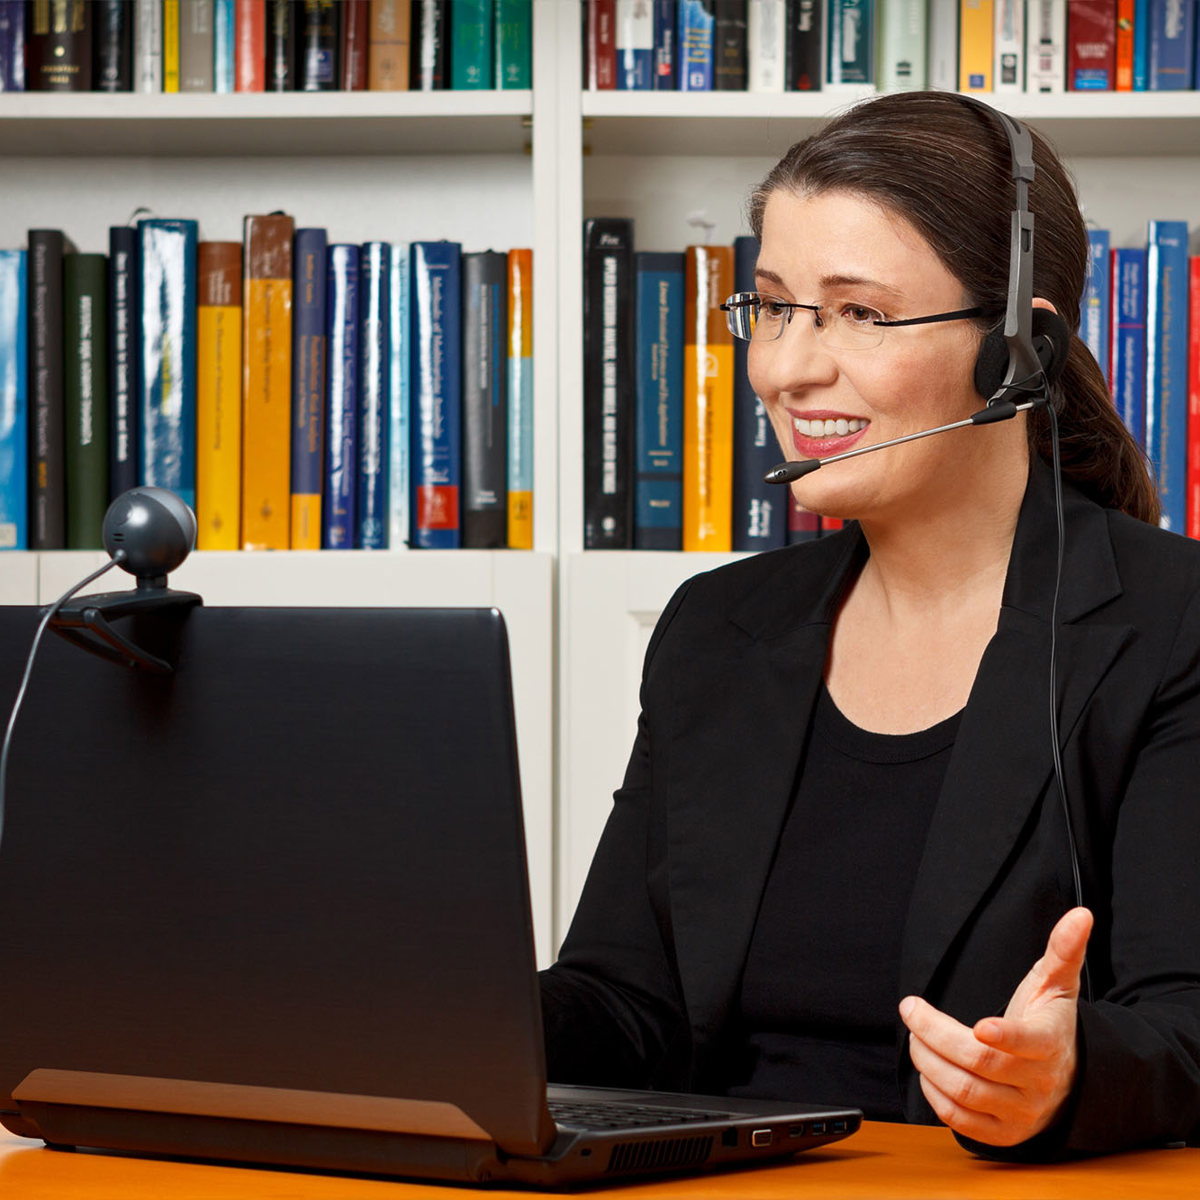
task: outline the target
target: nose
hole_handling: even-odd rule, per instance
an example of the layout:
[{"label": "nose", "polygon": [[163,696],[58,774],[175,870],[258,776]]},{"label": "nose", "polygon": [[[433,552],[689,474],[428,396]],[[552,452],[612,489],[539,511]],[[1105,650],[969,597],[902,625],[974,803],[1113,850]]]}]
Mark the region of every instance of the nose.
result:
[{"label": "nose", "polygon": [[815,327],[817,314],[801,310],[795,311],[777,339],[767,342],[751,341],[748,351],[748,374],[757,394],[764,399],[782,394],[796,393],[815,386],[827,386],[837,378],[838,369],[836,361],[826,348]]}]

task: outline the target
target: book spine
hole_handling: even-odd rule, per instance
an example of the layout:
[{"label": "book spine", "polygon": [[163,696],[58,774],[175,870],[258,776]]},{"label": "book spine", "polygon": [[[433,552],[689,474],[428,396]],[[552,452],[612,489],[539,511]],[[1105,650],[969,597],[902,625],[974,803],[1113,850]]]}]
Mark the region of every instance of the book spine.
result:
[{"label": "book spine", "polygon": [[1139,445],[1145,447],[1146,323],[1146,248],[1118,248],[1112,252],[1111,274],[1112,294],[1111,380],[1114,403],[1124,423]]},{"label": "book spine", "polygon": [[130,0],[99,0],[93,7],[93,89],[102,92],[131,92],[133,85],[133,12]]},{"label": "book spine", "polygon": [[408,243],[394,243],[391,248],[391,292],[389,353],[390,357],[389,460],[389,549],[396,550],[406,547],[411,541],[411,475],[410,368],[411,339],[410,282],[410,249]]},{"label": "book spine", "polygon": [[683,550],[730,551],[732,544],[733,338],[719,305],[732,293],[734,275],[733,246],[690,246],[686,252],[685,304],[683,467]]},{"label": "book spine", "polygon": [[719,91],[745,91],[747,82],[747,17],[745,0],[715,0],[714,17],[714,49],[713,88]]},{"label": "book spine", "polygon": [[491,89],[493,85],[494,57],[494,14],[492,10],[492,0],[456,0],[451,9],[451,46],[450,53],[451,87],[457,90],[472,90]]},{"label": "book spine", "polygon": [[1114,90],[1124,92],[1133,91],[1134,61],[1134,31],[1136,0],[1117,0],[1117,11],[1116,32],[1114,48]]},{"label": "book spine", "polygon": [[136,228],[120,226],[109,229],[108,323],[109,331],[109,462],[110,500],[140,483],[140,417],[137,398],[138,342],[140,335],[140,308],[138,302],[138,234]]},{"label": "book spine", "polygon": [[197,548],[203,550],[237,550],[240,544],[241,504],[241,349],[242,327],[243,248],[240,242],[199,242],[198,246],[197,363]]},{"label": "book spine", "polygon": [[677,45],[679,49],[678,91],[712,91],[713,87],[715,22],[714,9],[715,0],[679,0]]},{"label": "book spine", "polygon": [[360,247],[352,244],[334,244],[327,247],[327,413],[325,429],[325,465],[322,545],[324,549],[349,549],[353,547],[356,524],[358,449],[357,418],[358,414],[359,350]]},{"label": "book spine", "polygon": [[462,376],[461,371],[461,245],[446,241],[412,243],[411,252],[410,304],[412,317],[411,404],[412,418],[413,544],[423,549],[451,549],[460,545]]},{"label": "book spine", "polygon": [[133,68],[134,90],[139,93],[161,93],[163,85],[163,39],[162,8],[158,0],[135,0],[133,35]]},{"label": "book spine", "polygon": [[1065,90],[1066,77],[1067,13],[1066,0],[1030,0],[1027,10],[1027,91],[1042,93],[1059,93]]},{"label": "book spine", "polygon": [[1195,27],[1195,0],[1150,0],[1148,13],[1149,19],[1149,69],[1148,88],[1156,91],[1192,89],[1194,81]]},{"label": "book spine", "polygon": [[177,493],[191,507],[195,502],[196,363],[197,221],[150,218],[138,222],[140,334],[137,401],[141,428],[141,483],[164,487]]},{"label": "book spine", "polygon": [[533,549],[533,450],[534,440],[533,403],[533,339],[532,316],[533,253],[531,249],[517,248],[508,252],[508,399],[509,403],[507,449],[508,544],[511,549]]},{"label": "book spine", "polygon": [[63,256],[66,543],[69,549],[100,549],[102,521],[109,502],[107,382],[107,256],[77,253]]},{"label": "book spine", "polygon": [[654,31],[654,10],[643,0],[616,0],[615,19],[616,86],[620,90],[653,90]]},{"label": "book spine", "polygon": [[1113,90],[1115,79],[1116,0],[1068,0],[1067,45],[1068,89],[1074,91]]},{"label": "book spine", "polygon": [[287,549],[290,543],[290,477],[292,292],[294,223],[290,215],[249,215],[244,220],[243,291],[243,440],[242,545],[244,549]]},{"label": "book spine", "polygon": [[1186,506],[1186,536],[1200,539],[1200,256],[1189,257],[1188,392]]},{"label": "book spine", "polygon": [[366,90],[368,79],[369,31],[369,9],[368,0],[343,0],[341,7],[340,53],[340,86],[343,91]]},{"label": "book spine", "polygon": [[304,0],[300,29],[301,45],[301,63],[298,82],[302,91],[322,91],[337,90],[340,80],[340,52],[339,9],[332,0]]},{"label": "book spine", "polygon": [[235,0],[214,0],[213,26],[214,32],[213,72],[214,78],[214,91],[218,93],[232,93],[235,89]]},{"label": "book spine", "polygon": [[586,0],[587,7],[584,11],[586,42],[585,79],[590,90],[609,90],[617,88],[617,0]]},{"label": "book spine", "polygon": [[1148,91],[1149,81],[1149,0],[1135,0],[1134,11],[1133,72],[1133,91]]},{"label": "book spine", "polygon": [[355,534],[354,545],[360,549],[386,549],[388,544],[388,451],[389,373],[390,245],[379,240],[362,245],[360,258],[359,417],[358,423],[359,445]]},{"label": "book spine", "polygon": [[214,71],[214,19],[213,0],[182,0],[179,41],[180,74],[179,91],[190,93],[210,93],[215,90]]},{"label": "book spine", "polygon": [[320,549],[322,542],[321,511],[325,459],[323,441],[326,402],[327,364],[327,234],[324,228],[302,228],[295,231],[293,255],[293,350],[292,367],[290,548],[295,549]]},{"label": "book spine", "polygon": [[786,89],[800,91],[820,90],[824,76],[823,59],[824,34],[822,26],[824,9],[819,0],[788,0],[786,56]]},{"label": "book spine", "polygon": [[405,91],[409,88],[411,41],[411,6],[408,0],[371,0],[368,45],[368,89],[375,91]]},{"label": "book spine", "polygon": [[0,92],[24,92],[27,87],[26,62],[26,12],[24,0],[0,0]]},{"label": "book spine", "polygon": [[637,549],[678,550],[682,548],[683,370],[685,261],[683,253],[640,253],[635,256],[636,386],[634,544]]},{"label": "book spine", "polygon": [[[928,86],[932,89],[955,91],[958,86],[958,46],[959,0],[929,0],[929,12],[927,50]],[[1030,0],[1032,6],[1040,0]]]},{"label": "book spine", "polygon": [[632,301],[633,225],[631,220],[594,218],[584,224],[584,549],[628,549],[633,547],[633,423],[634,389],[631,365],[634,353],[633,305]]},{"label": "book spine", "polygon": [[778,93],[784,91],[787,60],[787,0],[749,0],[747,15],[747,90],[759,93]]},{"label": "book spine", "polygon": [[1147,266],[1147,395],[1146,450],[1157,476],[1163,528],[1182,533],[1186,523],[1185,486],[1186,464],[1187,371],[1188,233],[1187,222],[1154,220],[1149,223]]},{"label": "book spine", "polygon": [[261,92],[265,90],[265,35],[266,29],[265,0],[235,0],[234,21],[235,92]]},{"label": "book spine", "polygon": [[1025,0],[995,0],[994,59],[994,88],[997,93],[1022,93],[1025,89]]},{"label": "book spine", "polygon": [[847,85],[867,85],[875,83],[875,47],[876,41],[874,0],[828,0],[828,41],[826,65],[826,81],[830,86]]},{"label": "book spine", "polygon": [[23,250],[0,250],[0,550],[25,550],[28,544],[28,464],[27,275],[27,253]]},{"label": "book spine", "polygon": [[[878,86],[883,91],[920,90],[926,88],[928,43],[927,25],[928,19],[928,0],[890,0],[880,6],[879,19]],[[1003,0],[1009,7],[1017,5],[1017,0]]]},{"label": "book spine", "polygon": [[180,89],[180,0],[163,0],[163,85],[162,89],[164,93],[178,93]]},{"label": "book spine", "polygon": [[1110,367],[1110,296],[1111,290],[1110,267],[1110,232],[1105,229],[1089,229],[1087,233],[1089,245],[1089,268],[1084,290],[1081,322],[1083,339],[1109,382]]},{"label": "book spine", "polygon": [[414,0],[413,17],[415,44],[414,61],[417,90],[427,91],[445,89],[448,84],[447,61],[447,9],[446,0]]},{"label": "book spine", "polygon": [[989,92],[993,90],[994,25],[995,21],[993,0],[960,0],[959,17],[959,77],[958,90],[965,92]]},{"label": "book spine", "polygon": [[821,517],[800,507],[790,489],[784,489],[787,496],[787,504],[788,508],[786,542],[789,545],[815,540],[821,536]]},{"label": "book spine", "polygon": [[462,255],[463,321],[462,325],[463,403],[462,547],[498,548],[507,546],[507,424],[508,420],[507,369],[507,255],[490,251]]},{"label": "book spine", "polygon": [[502,89],[529,89],[532,85],[532,11],[531,0],[496,0],[495,17],[495,49],[494,82],[496,87]]},{"label": "book spine", "polygon": [[28,344],[27,361],[29,388],[29,548],[35,550],[61,549],[65,546],[64,419],[63,394],[63,312],[62,279],[65,238],[60,230],[30,230],[28,236]]},{"label": "book spine", "polygon": [[296,90],[297,78],[297,64],[299,33],[297,27],[298,10],[292,0],[268,0],[265,22],[265,90],[271,92],[283,92]]},{"label": "book spine", "polygon": [[676,0],[653,0],[654,46],[653,90],[675,90],[678,66],[678,13]]},{"label": "book spine", "polygon": [[841,531],[844,527],[845,521],[840,518],[835,518],[819,515],[818,522],[821,537]]},{"label": "book spine", "polygon": [[30,91],[71,92],[85,92],[92,90],[92,8],[82,0],[32,0],[28,8],[26,83]]}]

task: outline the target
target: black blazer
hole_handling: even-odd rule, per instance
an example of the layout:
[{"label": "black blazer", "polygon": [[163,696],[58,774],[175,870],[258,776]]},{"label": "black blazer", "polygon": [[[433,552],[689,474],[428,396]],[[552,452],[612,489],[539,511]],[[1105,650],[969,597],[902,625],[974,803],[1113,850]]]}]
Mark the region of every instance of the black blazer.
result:
[{"label": "black blazer", "polygon": [[[868,554],[861,532],[852,524],[838,535],[737,562],[688,581],[666,607],[647,651],[636,742],[559,961],[541,976],[549,1075],[556,1081],[719,1091],[728,1029],[761,895],[795,782],[839,599]],[[1074,1094],[1058,1127],[1015,1154],[1092,1153],[1200,1136],[1200,545],[1098,506],[1066,486],[1064,563],[1059,609],[1057,668],[1063,770],[1086,902],[1097,917],[1088,957],[1092,999],[1079,1004],[1080,1069]],[[996,633],[986,649],[964,713],[914,886],[903,942],[900,998],[914,992],[966,1023],[1002,1011],[1015,987],[1042,953],[1051,926],[1074,901],[1069,840],[1053,769],[1049,713],[1050,619],[1057,549],[1052,471],[1035,462],[1018,521]],[[907,1056],[905,1032],[897,1016],[898,1086],[910,1121],[935,1122]]]}]

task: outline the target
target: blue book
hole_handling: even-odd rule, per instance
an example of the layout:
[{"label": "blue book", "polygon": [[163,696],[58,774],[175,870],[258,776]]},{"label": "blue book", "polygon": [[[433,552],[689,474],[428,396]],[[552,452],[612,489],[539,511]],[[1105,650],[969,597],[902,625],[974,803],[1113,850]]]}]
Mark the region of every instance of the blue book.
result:
[{"label": "blue book", "polygon": [[684,253],[641,253],[634,255],[635,331],[636,364],[635,375],[634,547],[638,549],[682,550],[682,451],[684,364],[685,257]]},{"label": "blue book", "polygon": [[140,483],[140,417],[136,398],[138,394],[138,356],[136,352],[138,321],[138,232],[132,226],[115,226],[109,232],[108,314],[109,416],[109,479],[111,500]]},{"label": "blue book", "polygon": [[829,0],[827,11],[827,57],[826,78],[829,85],[850,84],[873,84],[875,80],[874,54],[876,42],[874,0]]},{"label": "blue book", "polygon": [[357,517],[355,547],[362,549],[385,549],[388,545],[388,466],[389,432],[388,423],[390,364],[389,360],[390,248],[386,242],[372,241],[363,244],[361,253],[360,286],[359,391]]},{"label": "blue book", "polygon": [[1195,0],[1148,0],[1148,88],[1155,91],[1191,89],[1193,85],[1195,42]]},{"label": "blue book", "polygon": [[[748,342],[734,339],[734,389],[732,546],[735,551],[754,551],[781,547],[788,542],[788,488],[766,483],[762,476],[784,458],[763,403],[750,384],[747,368]],[[759,247],[756,238],[745,236],[734,240],[734,275],[736,292],[754,289],[754,273]]]},{"label": "blue book", "polygon": [[714,0],[679,0],[677,46],[678,68],[678,91],[709,91],[713,89],[715,15]]},{"label": "blue book", "polygon": [[1157,477],[1163,528],[1182,533],[1186,530],[1186,493],[1188,390],[1188,310],[1189,288],[1188,227],[1186,221],[1156,220],[1149,221],[1147,263],[1147,332],[1146,451]]},{"label": "blue book", "polygon": [[461,447],[461,246],[457,242],[412,242],[410,269],[411,354],[410,374],[412,446],[412,545],[427,549],[452,549],[460,546]]},{"label": "blue book", "polygon": [[1133,91],[1148,91],[1149,83],[1149,12],[1150,0],[1135,0],[1133,62]]},{"label": "blue book", "polygon": [[214,40],[214,93],[231,93],[235,91],[235,0],[214,0],[213,22]]},{"label": "blue book", "polygon": [[22,92],[26,90],[26,28],[25,5],[23,0],[0,0],[0,92]]},{"label": "blue book", "polygon": [[678,50],[678,23],[677,0],[653,0],[654,22],[653,90],[676,90],[677,84],[676,74]]},{"label": "blue book", "polygon": [[411,472],[410,467],[411,442],[410,425],[410,365],[409,246],[405,242],[391,245],[390,261],[389,356],[389,518],[388,545],[393,550],[408,544],[411,536],[410,505]]},{"label": "blue book", "polygon": [[652,6],[644,1],[640,3],[617,3],[616,10],[615,47],[616,53],[616,85],[619,90],[652,90],[654,86],[655,36],[655,14]]},{"label": "blue book", "polygon": [[321,507],[324,467],[323,443],[327,365],[326,295],[328,274],[326,229],[307,227],[294,231],[293,253],[290,495],[291,499],[290,544],[293,549],[319,549],[322,538]]},{"label": "blue book", "polygon": [[1110,373],[1109,339],[1110,335],[1110,235],[1108,230],[1088,229],[1089,266],[1081,304],[1081,335],[1107,380]]},{"label": "blue book", "polygon": [[27,521],[28,505],[27,482],[28,443],[27,346],[27,256],[24,250],[0,250],[0,550],[24,550],[27,546]]},{"label": "blue book", "polygon": [[140,423],[140,483],[171,489],[194,509],[196,458],[197,251],[198,223],[192,219],[147,218],[138,222],[138,309],[142,322],[137,342],[137,407]]},{"label": "blue book", "polygon": [[357,476],[358,455],[357,436],[359,360],[360,247],[352,244],[335,244],[327,247],[328,273],[326,299],[327,329],[327,364],[324,495],[322,513],[322,549],[353,548],[356,528]]},{"label": "blue book", "polygon": [[1111,388],[1115,406],[1125,425],[1140,445],[1145,446],[1146,330],[1146,277],[1147,253],[1144,248],[1117,248],[1112,255],[1112,324],[1111,328],[1112,368]]}]

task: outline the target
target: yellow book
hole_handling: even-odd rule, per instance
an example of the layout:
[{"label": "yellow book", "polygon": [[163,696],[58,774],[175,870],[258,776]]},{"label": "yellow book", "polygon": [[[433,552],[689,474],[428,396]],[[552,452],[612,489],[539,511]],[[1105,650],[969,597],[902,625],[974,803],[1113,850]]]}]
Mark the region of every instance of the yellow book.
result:
[{"label": "yellow book", "polygon": [[202,242],[198,244],[197,367],[197,548],[201,550],[237,550],[240,544],[241,457],[242,247],[240,243]]},{"label": "yellow book", "polygon": [[683,550],[722,551],[732,549],[732,503],[734,370],[733,339],[719,306],[734,290],[734,252],[732,246],[692,246],[686,251],[683,450]]},{"label": "yellow book", "polygon": [[508,498],[508,547],[516,549],[533,549],[533,373],[532,342],[532,249],[513,249],[508,252],[509,315],[508,370],[508,459],[507,476]]},{"label": "yellow book", "polygon": [[964,92],[993,92],[994,0],[960,0],[959,67],[959,91]]},{"label": "yellow book", "polygon": [[163,0],[162,20],[163,34],[163,93],[178,93],[180,89],[180,5],[179,0]]},{"label": "yellow book", "polygon": [[289,548],[291,396],[291,339],[293,218],[280,214],[245,217],[243,280],[243,386],[242,547],[246,549],[285,549]]}]

